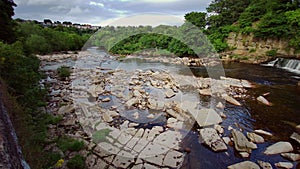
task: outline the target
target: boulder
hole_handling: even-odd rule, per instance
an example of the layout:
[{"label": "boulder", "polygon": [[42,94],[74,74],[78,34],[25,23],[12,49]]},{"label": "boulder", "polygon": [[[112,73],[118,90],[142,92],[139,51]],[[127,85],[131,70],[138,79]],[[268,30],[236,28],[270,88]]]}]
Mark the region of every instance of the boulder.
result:
[{"label": "boulder", "polygon": [[175,96],[177,94],[171,89],[167,89],[165,93],[166,98],[171,98]]},{"label": "boulder", "polygon": [[201,95],[208,96],[212,96],[212,92],[210,88],[206,89],[204,89],[198,90],[200,94]]},{"label": "boulder", "polygon": [[258,101],[268,106],[269,106],[273,105],[266,99],[262,96],[260,96],[257,98],[257,102]]},{"label": "boulder", "polygon": [[290,152],[294,150],[293,149],[292,145],[288,142],[279,142],[277,143],[276,143],[268,147],[267,148],[264,153],[264,154],[269,155],[284,153]]},{"label": "boulder", "polygon": [[217,102],[219,103],[215,106],[220,109],[224,109],[225,107],[222,102]]},{"label": "boulder", "polygon": [[110,102],[112,100],[108,97],[104,98],[100,101],[105,102]]},{"label": "boulder", "polygon": [[234,145],[236,150],[242,152],[246,152],[251,153],[252,151],[252,149],[256,149],[257,148],[256,144],[253,143],[248,141],[248,140],[245,135],[241,132],[235,129],[233,129],[232,132],[233,139],[234,141]]},{"label": "boulder", "polygon": [[273,169],[272,165],[271,164],[267,162],[261,161],[257,160],[259,161],[257,161],[261,168],[264,169]]},{"label": "boulder", "polygon": [[273,136],[273,134],[269,132],[259,129],[260,130],[254,130],[255,133],[258,134],[269,136]]},{"label": "boulder", "polygon": [[223,94],[222,97],[224,99],[228,102],[232,104],[237,106],[241,106],[241,105],[237,100],[232,97],[227,95],[228,94]]},{"label": "boulder", "polygon": [[228,150],[226,145],[220,137],[215,129],[210,128],[200,129],[200,142],[206,145],[212,149],[212,150],[217,152],[222,151]]},{"label": "boulder", "polygon": [[287,162],[277,162],[279,163],[275,163],[275,165],[276,167],[281,168],[290,169],[294,167],[293,163]]},{"label": "boulder", "polygon": [[129,100],[124,104],[128,107],[129,107],[133,106],[135,104],[139,103],[139,100],[135,98],[133,98]]},{"label": "boulder", "polygon": [[194,112],[192,114],[195,119],[200,127],[203,127],[217,124],[222,123],[222,119],[218,113],[215,110],[211,109],[200,109],[202,110],[197,110]]},{"label": "boulder", "polygon": [[281,156],[291,161],[299,161],[300,159],[300,154],[290,153],[282,153]]},{"label": "boulder", "polygon": [[296,132],[299,133],[300,133],[300,125],[297,125],[295,128]]},{"label": "boulder", "polygon": [[253,142],[256,143],[263,143],[264,142],[264,138],[254,133],[249,133],[248,131],[247,135],[248,139]]},{"label": "boulder", "polygon": [[229,169],[260,169],[260,168],[256,163],[249,161],[246,161],[239,163],[226,167]]},{"label": "boulder", "polygon": [[300,135],[299,134],[294,132],[290,137],[293,141],[294,140],[300,144]]}]

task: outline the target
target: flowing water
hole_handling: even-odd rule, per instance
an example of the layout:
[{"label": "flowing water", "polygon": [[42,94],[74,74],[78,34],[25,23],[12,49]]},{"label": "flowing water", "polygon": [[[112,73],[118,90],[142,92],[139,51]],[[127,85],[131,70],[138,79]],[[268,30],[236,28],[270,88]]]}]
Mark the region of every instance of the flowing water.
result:
[{"label": "flowing water", "polygon": [[[229,146],[227,153],[225,152],[215,153],[198,142],[199,135],[196,127],[189,131],[184,131],[187,135],[182,143],[182,147],[191,149],[191,152],[186,155],[182,168],[199,169],[197,168],[209,169],[226,168],[230,165],[239,162],[247,160],[257,162],[257,160],[266,161],[272,164],[282,161],[288,161],[277,155],[267,156],[263,154],[266,147],[278,141],[290,141],[289,137],[294,131],[295,126],[300,124],[300,88],[297,84],[300,78],[300,74],[297,74],[296,71],[290,72],[275,66],[280,60],[274,62],[273,67],[269,66],[247,64],[241,63],[223,63],[224,70],[227,77],[245,79],[255,83],[257,87],[253,89],[249,89],[247,93],[252,97],[244,100],[239,100],[243,106],[239,107],[228,104],[225,105],[224,113],[228,118],[221,123],[225,128],[225,135],[230,137],[230,131],[226,130],[228,126],[241,129],[245,132],[251,132],[256,129],[262,129],[273,133],[274,137],[265,137],[266,142],[262,144],[258,144],[258,149],[254,150],[248,160],[240,157],[233,147]],[[104,68],[132,70],[137,69],[155,68],[169,71],[175,74],[189,74],[191,71],[194,76],[203,77],[208,77],[205,67],[190,67],[190,68],[168,64],[155,62],[150,62],[139,59],[129,59],[121,62],[117,61],[112,61],[102,62],[100,66]],[[257,97],[266,93],[270,93],[265,97],[274,105],[269,107],[265,105],[259,104],[256,100]],[[294,69],[298,69],[297,60],[291,61],[282,61],[282,67],[289,67]],[[203,105],[206,102],[218,102],[213,98],[199,96]],[[293,143],[297,151],[298,149],[297,144]],[[212,69],[209,71],[221,71],[217,69]],[[298,168],[295,162],[295,168]]]}]

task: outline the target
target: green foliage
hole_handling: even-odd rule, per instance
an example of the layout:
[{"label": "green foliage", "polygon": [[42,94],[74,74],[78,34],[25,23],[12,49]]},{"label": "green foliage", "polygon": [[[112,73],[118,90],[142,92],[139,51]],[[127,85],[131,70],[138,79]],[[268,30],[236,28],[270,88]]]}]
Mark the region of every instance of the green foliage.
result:
[{"label": "green foliage", "polygon": [[269,50],[271,51],[267,51],[266,54],[268,56],[273,57],[277,56],[277,51],[275,50]]},{"label": "green foliage", "polygon": [[44,166],[52,166],[56,164],[56,162],[62,158],[60,154],[59,153],[49,152],[48,151],[47,156],[46,162],[47,161],[46,163],[48,163]]},{"label": "green foliage", "polygon": [[15,36],[13,30],[14,26],[14,22],[12,20],[12,16],[14,15],[14,11],[13,7],[17,6],[16,5],[13,1],[9,0],[1,0],[0,3],[0,26],[0,41],[6,42],[7,43],[11,43],[15,41]]},{"label": "green foliage", "polygon": [[70,76],[71,74],[71,69],[69,67],[63,66],[59,68],[58,67],[57,72],[58,74],[61,79],[64,79]]},{"label": "green foliage", "polygon": [[61,150],[65,152],[65,151],[69,150],[67,151],[80,151],[84,146],[84,145],[83,141],[80,141],[73,139],[65,137],[61,137],[63,138],[59,138],[57,142],[58,146]]},{"label": "green foliage", "polygon": [[35,54],[45,54],[53,52],[65,51],[72,50],[80,50],[84,44],[89,38],[90,34],[85,34],[77,28],[44,28],[32,22],[27,23],[19,23],[16,31],[18,36],[17,38],[20,42],[24,43],[24,51],[28,54],[34,53]]},{"label": "green foliage", "polygon": [[246,7],[250,4],[250,0],[242,0],[244,1],[236,0],[214,0],[209,6],[207,9],[208,12],[217,14],[218,15],[213,15],[208,18],[209,28],[215,30],[223,26],[230,25],[231,25],[236,22],[239,18],[239,17]]},{"label": "green foliage", "polygon": [[255,53],[256,51],[257,50],[253,48],[251,49],[250,49],[249,53]]},{"label": "green foliage", "polygon": [[190,12],[192,13],[188,13],[184,16],[186,21],[187,21],[202,29],[204,29],[206,26],[206,13],[200,12]]},{"label": "green foliage", "polygon": [[71,169],[84,169],[85,167],[85,158],[83,156],[79,155],[75,155],[75,157],[71,158],[67,163],[67,167]]}]

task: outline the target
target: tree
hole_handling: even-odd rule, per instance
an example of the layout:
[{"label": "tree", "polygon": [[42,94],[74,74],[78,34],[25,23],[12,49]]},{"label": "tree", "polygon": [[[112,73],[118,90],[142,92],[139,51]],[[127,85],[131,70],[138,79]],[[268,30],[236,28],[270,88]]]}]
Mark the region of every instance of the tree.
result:
[{"label": "tree", "polygon": [[192,13],[188,13],[184,16],[186,21],[187,21],[202,29],[204,29],[206,25],[206,13],[202,12],[190,12]]},{"label": "tree", "polygon": [[14,24],[12,20],[12,16],[14,15],[14,7],[17,5],[12,1],[14,0],[0,0],[0,26],[1,24],[0,31],[0,40],[1,40],[7,43],[11,43],[15,41],[15,38],[13,30]]},{"label": "tree", "polygon": [[212,28],[217,28],[221,26],[230,25],[237,21],[239,18],[239,17],[244,10],[250,4],[250,0],[214,0],[209,6],[207,9],[208,12],[212,14],[208,19],[209,26]]}]

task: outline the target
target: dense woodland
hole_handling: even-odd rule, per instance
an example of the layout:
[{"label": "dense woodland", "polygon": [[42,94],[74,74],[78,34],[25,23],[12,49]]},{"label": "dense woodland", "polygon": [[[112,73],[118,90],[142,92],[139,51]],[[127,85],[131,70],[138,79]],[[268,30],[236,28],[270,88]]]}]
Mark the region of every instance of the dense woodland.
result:
[{"label": "dense woodland", "polygon": [[[192,12],[185,15],[186,23],[180,27],[166,26],[160,26],[153,28],[149,26],[131,27],[105,27],[93,38],[92,45],[103,46],[110,50],[111,53],[126,55],[140,50],[149,49],[164,49],[179,56],[194,56],[199,53],[203,55],[213,52],[213,48],[208,42],[205,36],[201,36],[202,31],[208,38],[218,53],[229,49],[225,39],[231,31],[247,34],[252,33],[259,38],[269,38],[267,37],[288,39],[291,47],[300,50],[300,0],[214,0],[207,9],[208,13],[198,12]],[[43,147],[47,144],[46,139],[47,124],[55,123],[56,119],[47,114],[43,114],[38,111],[38,107],[45,105],[45,91],[39,87],[38,83],[43,75],[38,72],[39,64],[40,63],[35,54],[48,54],[46,53],[74,50],[79,50],[90,36],[91,34],[75,28],[55,27],[45,28],[32,22],[20,23],[16,21],[12,20],[15,4],[10,0],[0,0],[0,74],[1,84],[6,83],[9,93],[16,102],[15,110],[10,112],[13,117],[18,117],[13,120],[19,136],[25,158],[33,168],[45,168],[52,165],[59,157],[55,154],[43,152]],[[191,46],[197,45],[199,41],[206,42],[198,48],[191,49]],[[136,33],[127,38],[128,32]],[[114,37],[118,37],[122,40],[117,39]],[[194,26],[189,25],[191,22]]]}]

